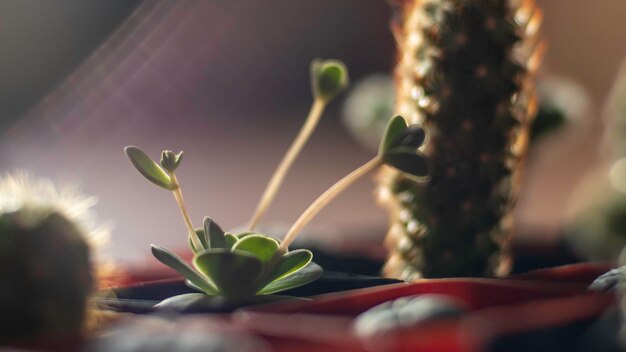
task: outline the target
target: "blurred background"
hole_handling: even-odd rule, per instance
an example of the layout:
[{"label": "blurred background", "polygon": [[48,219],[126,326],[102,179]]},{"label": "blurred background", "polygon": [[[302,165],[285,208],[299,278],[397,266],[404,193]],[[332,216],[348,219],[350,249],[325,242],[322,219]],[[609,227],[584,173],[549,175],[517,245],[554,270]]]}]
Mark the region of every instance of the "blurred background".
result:
[{"label": "blurred background", "polygon": [[[74,1],[2,0],[0,4],[0,173],[20,169],[60,184],[80,184],[84,191],[101,199],[96,208],[100,220],[113,222],[112,240],[106,251],[120,261],[135,262],[147,258],[149,242],[176,248],[185,246],[184,226],[171,195],[145,182],[128,163],[122,147],[136,144],[156,158],[162,149],[185,150],[185,162],[178,174],[195,224],[208,214],[228,229],[247,223],[269,177],[304,120],[310,106],[309,63],[314,58],[337,58],[347,62],[353,83],[376,73],[390,74],[395,61],[394,41],[388,26],[393,12],[383,0],[292,0]],[[572,194],[586,174],[602,163],[599,143],[603,130],[602,108],[626,51],[624,14],[626,1],[610,0],[591,6],[587,0],[538,1],[545,11],[544,32],[549,44],[541,79],[555,75],[576,82],[585,100],[574,122],[532,146],[526,177],[526,185],[517,205],[518,242],[552,242],[568,217]],[[293,169],[265,219],[269,222],[290,224],[324,189],[371,157],[374,152],[353,138],[341,119],[343,98],[334,101]],[[382,241],[388,223],[385,211],[375,205],[373,178],[362,180],[328,207],[309,227],[313,240],[360,243]]]}]

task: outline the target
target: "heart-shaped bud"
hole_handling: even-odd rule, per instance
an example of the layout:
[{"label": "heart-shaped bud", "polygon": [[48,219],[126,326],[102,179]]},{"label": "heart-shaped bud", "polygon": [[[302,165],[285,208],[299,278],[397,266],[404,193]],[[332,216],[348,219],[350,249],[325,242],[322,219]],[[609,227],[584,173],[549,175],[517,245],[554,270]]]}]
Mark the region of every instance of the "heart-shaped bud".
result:
[{"label": "heart-shaped bud", "polygon": [[313,93],[316,99],[320,99],[327,103],[348,87],[349,83],[348,69],[343,62],[336,60],[314,60],[311,65],[311,81]]},{"label": "heart-shaped bud", "polygon": [[392,117],[388,123],[379,148],[379,155],[385,164],[415,177],[424,177],[428,175],[429,167],[426,157],[417,150],[422,144],[426,137],[425,132],[420,126],[414,125],[408,126],[404,118],[400,114]]},{"label": "heart-shaped bud", "polygon": [[393,147],[396,140],[407,131],[408,127],[404,118],[400,115],[396,115],[391,117],[387,125],[380,144],[379,151],[379,155],[384,155],[389,149]]}]

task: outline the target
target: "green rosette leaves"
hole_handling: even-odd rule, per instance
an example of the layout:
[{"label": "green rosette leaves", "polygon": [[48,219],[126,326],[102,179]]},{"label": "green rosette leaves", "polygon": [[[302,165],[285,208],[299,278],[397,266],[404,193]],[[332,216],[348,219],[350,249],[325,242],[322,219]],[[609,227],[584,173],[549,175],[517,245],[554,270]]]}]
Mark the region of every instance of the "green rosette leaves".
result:
[{"label": "green rosette leaves", "polygon": [[235,235],[223,231],[215,221],[207,217],[204,223],[204,228],[196,230],[203,248],[197,248],[191,243],[194,253],[193,268],[169,250],[156,246],[152,246],[152,252],[159,261],[175,270],[185,278],[189,286],[208,295],[229,297],[239,299],[247,298],[257,295],[267,295],[304,285],[316,280],[323,273],[322,268],[312,262],[312,253],[304,248],[283,253],[279,253],[280,240],[254,232]]}]

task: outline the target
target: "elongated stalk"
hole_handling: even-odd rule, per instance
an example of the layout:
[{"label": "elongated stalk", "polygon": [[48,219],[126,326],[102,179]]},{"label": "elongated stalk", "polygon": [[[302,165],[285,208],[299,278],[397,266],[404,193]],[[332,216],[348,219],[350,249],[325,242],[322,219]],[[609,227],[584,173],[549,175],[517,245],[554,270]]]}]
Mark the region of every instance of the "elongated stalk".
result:
[{"label": "elongated stalk", "polygon": [[253,230],[267,210],[275,197],[288,171],[315,129],[327,104],[323,99],[316,98],[313,103],[305,123],[299,132],[296,138],[281,161],[270,180],[252,217],[249,224],[249,230]]},{"label": "elongated stalk", "polygon": [[172,182],[176,185],[172,192],[177,203],[180,209],[190,238],[193,243],[195,248],[202,248],[202,245],[196,233],[187,209],[180,186],[175,174],[172,172],[170,175]]},{"label": "elongated stalk", "polygon": [[326,206],[337,196],[345,190],[345,189],[370,171],[381,165],[383,161],[380,156],[377,156],[372,159],[352,172],[336,183],[327,190],[313,202],[297,220],[289,230],[282,242],[278,252],[280,253],[284,252],[297,236],[304,227]]}]

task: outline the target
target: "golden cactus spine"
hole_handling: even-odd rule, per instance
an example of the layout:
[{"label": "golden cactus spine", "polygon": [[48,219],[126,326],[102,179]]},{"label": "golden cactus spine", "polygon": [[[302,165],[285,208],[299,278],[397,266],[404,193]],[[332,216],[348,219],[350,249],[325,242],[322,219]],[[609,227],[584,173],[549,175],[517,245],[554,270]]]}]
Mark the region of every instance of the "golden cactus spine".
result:
[{"label": "golden cactus spine", "polygon": [[388,276],[411,280],[424,277],[478,276],[496,276],[506,274],[510,268],[509,246],[513,224],[511,212],[519,186],[520,173],[528,145],[529,126],[536,112],[537,103],[534,88],[534,75],[542,58],[545,46],[538,35],[543,13],[532,0],[400,0],[399,14],[392,26],[400,54],[395,72],[397,85],[397,112],[405,117],[410,124],[420,124],[425,130],[428,138],[422,149],[430,161],[430,174],[427,180],[416,181],[389,169],[382,170],[379,178],[378,199],[389,210],[391,226],[384,242],[390,253],[383,272]]}]

